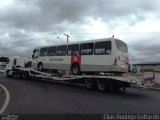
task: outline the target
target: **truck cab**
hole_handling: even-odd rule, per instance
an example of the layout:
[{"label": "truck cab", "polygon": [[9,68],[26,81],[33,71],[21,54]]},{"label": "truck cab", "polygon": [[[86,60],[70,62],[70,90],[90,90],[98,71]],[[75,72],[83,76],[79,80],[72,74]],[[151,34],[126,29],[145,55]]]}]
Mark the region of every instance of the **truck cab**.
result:
[{"label": "truck cab", "polygon": [[5,74],[8,78],[8,76],[12,76],[13,74],[12,70],[16,68],[25,68],[27,63],[29,62],[29,59],[22,57],[12,57],[14,58],[10,58],[9,62],[6,66],[5,70]]}]

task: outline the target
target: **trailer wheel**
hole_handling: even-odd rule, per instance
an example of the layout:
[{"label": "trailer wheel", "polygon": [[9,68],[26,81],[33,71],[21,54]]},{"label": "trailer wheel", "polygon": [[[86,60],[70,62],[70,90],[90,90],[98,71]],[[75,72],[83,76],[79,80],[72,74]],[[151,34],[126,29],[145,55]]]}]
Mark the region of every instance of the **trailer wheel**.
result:
[{"label": "trailer wheel", "polygon": [[22,78],[22,76],[21,72],[17,72],[17,78],[20,79]]},{"label": "trailer wheel", "polygon": [[86,88],[90,89],[94,89],[96,86],[96,81],[90,78],[91,79],[85,79],[85,84]]},{"label": "trailer wheel", "polygon": [[29,73],[27,72],[23,72],[23,77],[24,79],[28,79],[29,77]]},{"label": "trailer wheel", "polygon": [[22,75],[22,79],[26,79],[25,72],[23,70]]},{"label": "trailer wheel", "polygon": [[106,80],[100,79],[98,81],[97,79],[98,89],[101,91],[105,91],[109,89],[109,86]]},{"label": "trailer wheel", "polygon": [[80,68],[79,64],[73,64],[71,68],[71,71],[73,75],[79,75],[80,73]]},{"label": "trailer wheel", "polygon": [[41,71],[43,70],[43,65],[44,64],[40,63],[38,65],[38,70]]},{"label": "trailer wheel", "polygon": [[8,70],[5,72],[5,76],[8,78],[12,77],[11,76],[10,74],[9,76],[9,71]]},{"label": "trailer wheel", "polygon": [[116,84],[114,80],[110,80],[108,81],[109,85],[109,90],[112,92],[117,92],[120,88],[116,86]]}]

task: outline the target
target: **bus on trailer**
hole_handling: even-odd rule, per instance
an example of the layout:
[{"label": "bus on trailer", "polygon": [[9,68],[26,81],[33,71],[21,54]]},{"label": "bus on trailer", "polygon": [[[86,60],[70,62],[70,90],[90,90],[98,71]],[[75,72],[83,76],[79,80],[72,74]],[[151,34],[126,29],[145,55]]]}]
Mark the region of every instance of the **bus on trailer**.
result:
[{"label": "bus on trailer", "polygon": [[[153,83],[154,75],[154,69],[143,69],[142,74],[136,75],[126,73],[125,72],[128,72],[128,52],[126,43],[118,39],[114,38],[105,38],[101,39],[92,40],[77,42],[66,44],[51,45],[38,47],[33,50],[32,61],[32,67],[28,68],[26,63],[20,64],[22,62],[15,58],[10,61],[6,68],[4,72],[7,77],[14,77],[22,79],[31,79],[49,81],[53,82],[72,83],[80,83],[85,85],[89,89],[98,89],[101,91],[105,91],[109,90],[114,91],[120,90],[122,87],[124,91],[128,87],[132,86],[140,88],[146,88],[150,87]],[[71,70],[72,74],[68,74],[64,72],[60,71],[56,72],[58,70],[63,70],[67,71]],[[113,74],[102,74],[104,73],[115,73]],[[43,69],[47,69],[44,72]],[[84,72],[86,74],[80,74]]]},{"label": "bus on trailer", "polygon": [[98,73],[102,72],[107,73],[123,73],[128,72],[128,63],[129,65],[128,58],[128,51],[127,44],[123,42],[123,41],[113,37],[111,38],[107,38],[91,40],[83,41],[79,42],[75,42],[67,44],[68,43],[64,44],[52,45],[38,47],[33,50],[32,61],[32,66],[34,69],[38,69],[40,70],[44,69],[57,70],[64,70],[71,71],[73,75],[77,75],[81,73]]}]

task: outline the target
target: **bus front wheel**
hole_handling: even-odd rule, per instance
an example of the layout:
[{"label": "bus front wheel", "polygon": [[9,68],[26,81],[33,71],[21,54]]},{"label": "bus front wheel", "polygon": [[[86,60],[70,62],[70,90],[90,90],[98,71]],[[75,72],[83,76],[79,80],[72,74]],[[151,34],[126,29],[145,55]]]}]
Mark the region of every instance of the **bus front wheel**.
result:
[{"label": "bus front wheel", "polygon": [[80,73],[80,66],[77,64],[73,64],[71,68],[71,71],[73,75],[79,75]]}]

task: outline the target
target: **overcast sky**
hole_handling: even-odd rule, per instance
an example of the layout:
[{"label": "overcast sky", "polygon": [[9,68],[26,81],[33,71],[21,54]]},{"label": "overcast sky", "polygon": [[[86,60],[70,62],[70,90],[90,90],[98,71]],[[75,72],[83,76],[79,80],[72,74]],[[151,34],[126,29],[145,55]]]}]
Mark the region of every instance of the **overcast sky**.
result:
[{"label": "overcast sky", "polygon": [[58,36],[66,43],[66,36],[62,35],[65,33],[70,35],[69,42],[86,40],[98,38],[110,37],[114,34],[116,38],[120,38],[128,44],[129,52],[129,58],[131,63],[146,61],[160,61],[160,40],[159,42],[160,34],[160,0],[0,0],[0,56],[26,56],[31,57],[33,48],[42,45],[62,43],[62,41],[57,39]]}]

